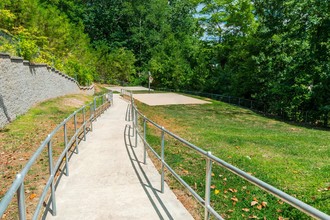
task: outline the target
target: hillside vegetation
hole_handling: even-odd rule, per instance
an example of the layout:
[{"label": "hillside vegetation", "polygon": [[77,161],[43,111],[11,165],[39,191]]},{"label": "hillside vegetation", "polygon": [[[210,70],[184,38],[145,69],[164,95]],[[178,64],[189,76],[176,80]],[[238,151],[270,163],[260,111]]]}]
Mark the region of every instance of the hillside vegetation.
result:
[{"label": "hillside vegetation", "polygon": [[0,51],[22,56],[35,62],[44,62],[65,72],[76,79],[82,84],[89,84],[94,81],[116,84],[147,84],[148,71],[153,75],[153,87],[193,90],[229,95],[256,100],[265,104],[265,111],[299,121],[306,119],[315,124],[328,125],[330,106],[330,66],[330,2],[322,0],[292,0],[288,1],[276,0],[199,0],[42,0],[1,0],[0,5]]}]

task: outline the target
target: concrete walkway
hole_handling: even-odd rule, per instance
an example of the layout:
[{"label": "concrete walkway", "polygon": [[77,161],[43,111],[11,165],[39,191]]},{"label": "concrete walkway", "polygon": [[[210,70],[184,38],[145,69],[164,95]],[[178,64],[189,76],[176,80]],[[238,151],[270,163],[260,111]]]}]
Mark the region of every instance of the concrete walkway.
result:
[{"label": "concrete walkway", "polygon": [[108,219],[148,219],[152,220],[159,219],[193,219],[189,213],[177,199],[167,185],[165,185],[165,194],[159,193],[160,185],[160,176],[148,157],[146,165],[138,161],[143,161],[143,149],[142,144],[136,148],[125,146],[124,139],[124,131],[125,125],[129,122],[125,122],[125,114],[127,102],[121,99],[118,95],[114,95],[114,106],[111,107],[94,123],[93,132],[89,133],[86,142],[81,142],[78,155],[73,155],[69,164],[69,177],[63,176],[56,191],[57,216],[53,217],[49,212],[46,219],[58,219],[63,220],[84,219],[88,220],[97,219],[101,220]]}]

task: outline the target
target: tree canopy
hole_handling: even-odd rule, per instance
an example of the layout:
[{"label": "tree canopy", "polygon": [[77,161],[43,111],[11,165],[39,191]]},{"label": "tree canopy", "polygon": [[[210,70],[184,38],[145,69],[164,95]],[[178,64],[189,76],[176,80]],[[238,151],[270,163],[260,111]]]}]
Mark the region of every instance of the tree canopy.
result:
[{"label": "tree canopy", "polygon": [[33,0],[1,0],[0,5],[0,50],[21,56],[34,62],[44,62],[66,72],[83,84],[90,84],[93,80],[113,84],[147,84],[147,72],[152,72],[155,87],[163,87],[175,89],[184,89],[225,94],[252,99],[264,103],[268,112],[285,115],[288,119],[302,120],[306,111],[313,112],[315,120],[322,117],[327,121],[330,109],[330,44],[329,40],[330,26],[330,2],[321,0],[188,0]]}]

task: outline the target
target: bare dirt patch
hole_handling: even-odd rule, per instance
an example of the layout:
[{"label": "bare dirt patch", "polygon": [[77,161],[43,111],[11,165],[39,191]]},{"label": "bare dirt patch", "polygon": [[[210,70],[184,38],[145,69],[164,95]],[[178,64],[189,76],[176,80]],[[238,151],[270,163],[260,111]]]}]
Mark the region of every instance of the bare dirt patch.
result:
[{"label": "bare dirt patch", "polygon": [[68,98],[64,98],[61,104],[63,105],[61,106],[74,107],[78,107],[83,106],[86,101],[88,101],[88,98],[86,98],[80,97],[79,99],[76,97],[70,97]]}]

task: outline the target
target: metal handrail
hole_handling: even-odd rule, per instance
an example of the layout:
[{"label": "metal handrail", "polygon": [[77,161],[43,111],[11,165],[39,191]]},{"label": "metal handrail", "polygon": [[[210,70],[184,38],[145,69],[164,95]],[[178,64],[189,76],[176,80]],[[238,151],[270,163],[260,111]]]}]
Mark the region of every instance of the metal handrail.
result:
[{"label": "metal handrail", "polygon": [[[65,175],[69,176],[68,161],[68,152],[75,143],[75,149],[78,153],[78,136],[83,133],[84,140],[86,140],[86,136],[87,124],[90,123],[90,130],[93,131],[93,121],[99,116],[95,113],[105,111],[108,106],[107,104],[113,105],[113,93],[109,91],[109,93],[95,97],[93,101],[77,110],[69,116],[53,130],[41,144],[29,160],[23,169],[16,176],[16,178],[0,202],[0,218],[5,213],[15,194],[17,194],[18,200],[18,204],[19,220],[26,220],[26,207],[24,185],[24,181],[25,177],[34,163],[46,147],[48,148],[49,172],[49,177],[40,197],[32,219],[37,219],[40,214],[43,202],[47,195],[48,190],[51,188],[51,193],[52,215],[56,216],[55,185],[54,183],[55,177],[59,170],[63,160],[65,159],[65,168],[66,172]],[[60,155],[54,166],[53,160],[52,145],[52,139],[56,133],[60,131],[63,128],[63,132],[65,148]],[[75,133],[68,141],[67,132],[67,122],[73,118],[74,120],[74,125]],[[76,117],[78,113],[83,113],[83,124],[77,129],[77,121]],[[90,108],[90,116],[86,121],[86,109]]]},{"label": "metal handrail", "polygon": [[[212,163],[216,164],[235,174],[235,175],[244,179],[261,189],[277,197],[292,206],[298,209],[308,215],[317,219],[329,220],[330,216],[282,191],[245,172],[234,166],[215,156],[210,152],[202,149],[189,142],[154,122],[141,113],[134,104],[134,101],[132,92],[122,91],[121,94],[128,95],[131,101],[129,110],[132,116],[128,117],[133,123],[133,137],[135,135],[135,148],[137,145],[137,136],[141,137],[144,147],[144,163],[146,163],[146,149],[149,148],[156,158],[160,160],[162,164],[161,171],[161,191],[164,192],[164,167],[166,167],[169,172],[191,193],[204,208],[204,218],[205,220],[209,219],[210,213],[218,219],[224,219],[212,207],[210,203],[210,187],[212,176]],[[181,142],[191,149],[198,153],[206,159],[206,166],[205,195],[204,199],[183,180],[166,162],[164,157],[165,139],[165,134],[166,134]],[[158,154],[146,140],[146,126],[147,122],[151,124],[161,131],[161,155]],[[138,117],[143,117],[143,131],[141,132],[138,126]]]}]

